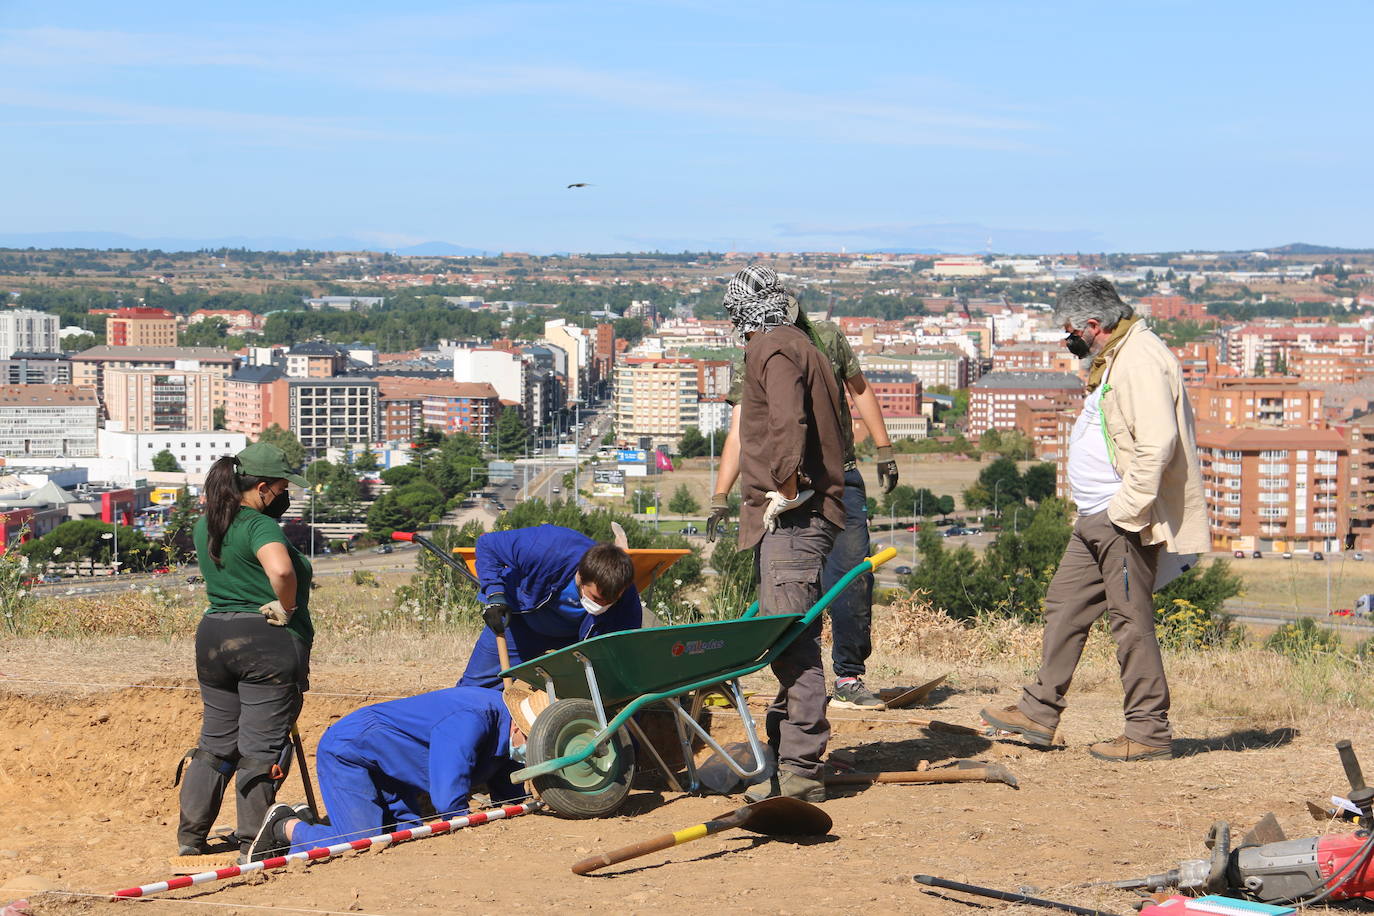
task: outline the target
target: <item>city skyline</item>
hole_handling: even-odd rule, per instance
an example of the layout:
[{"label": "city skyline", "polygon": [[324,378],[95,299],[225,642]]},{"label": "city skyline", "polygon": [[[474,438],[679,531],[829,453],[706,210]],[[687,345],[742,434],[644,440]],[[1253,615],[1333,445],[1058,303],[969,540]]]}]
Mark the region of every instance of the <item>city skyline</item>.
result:
[{"label": "city skyline", "polygon": [[407,5],[386,15],[317,4],[240,4],[229,14],[155,3],[129,8],[11,2],[0,26],[0,48],[12,77],[0,86],[0,114],[17,174],[0,228],[0,244],[56,244],[54,233],[115,233],[136,240],[348,241],[387,251],[438,240],[470,251],[763,250],[915,249],[1016,252],[1242,250],[1299,242],[1357,248],[1374,246],[1363,215],[1374,201],[1362,155],[1374,131],[1356,112],[1369,7],[1334,3],[1301,12],[1273,3],[1059,5],[1050,13],[1002,3],[880,3],[735,6],[685,1],[664,3]]}]

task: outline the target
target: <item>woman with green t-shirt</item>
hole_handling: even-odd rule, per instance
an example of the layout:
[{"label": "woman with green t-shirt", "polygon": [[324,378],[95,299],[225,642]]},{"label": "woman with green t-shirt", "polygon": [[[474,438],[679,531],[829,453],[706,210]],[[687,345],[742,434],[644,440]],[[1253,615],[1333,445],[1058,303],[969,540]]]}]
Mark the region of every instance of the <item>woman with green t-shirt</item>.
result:
[{"label": "woman with green t-shirt", "polygon": [[290,471],[281,448],[259,441],[233,456],[217,459],[206,477],[203,516],[195,523],[193,537],[209,603],[195,638],[196,667],[203,705],[203,723],[198,746],[188,752],[180,797],[179,854],[203,853],[231,775],[236,773],[237,836],[245,852],[272,802],[290,759],[290,732],[308,685],[309,654],[314,632],[307,609],[312,573],[310,562],[287,542],[277,521],[290,505],[289,484],[306,485],[306,480]]}]

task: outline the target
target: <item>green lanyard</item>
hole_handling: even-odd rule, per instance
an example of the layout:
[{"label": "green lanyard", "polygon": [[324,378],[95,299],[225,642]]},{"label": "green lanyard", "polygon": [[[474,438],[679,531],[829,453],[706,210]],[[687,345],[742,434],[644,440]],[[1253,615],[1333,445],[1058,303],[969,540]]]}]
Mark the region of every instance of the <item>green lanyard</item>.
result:
[{"label": "green lanyard", "polygon": [[1110,463],[1115,467],[1115,449],[1113,441],[1109,433],[1105,417],[1105,397],[1112,389],[1110,384],[1104,382],[1099,400],[1099,420]]}]

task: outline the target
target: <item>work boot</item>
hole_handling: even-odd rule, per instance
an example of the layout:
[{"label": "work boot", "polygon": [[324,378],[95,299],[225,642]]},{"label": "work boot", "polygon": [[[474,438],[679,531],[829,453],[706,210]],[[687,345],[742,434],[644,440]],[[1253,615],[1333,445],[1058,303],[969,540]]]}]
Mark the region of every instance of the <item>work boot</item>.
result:
[{"label": "work boot", "polygon": [[981,718],[998,731],[1011,733],[1020,736],[1033,745],[1048,747],[1052,744],[1054,730],[1034,721],[1020,711],[1019,707],[1015,704],[1004,707],[984,707],[980,712]]},{"label": "work boot", "polygon": [[1093,757],[1103,760],[1117,762],[1132,762],[1148,760],[1172,759],[1173,753],[1172,746],[1154,746],[1142,744],[1123,735],[1109,741],[1099,742],[1089,746],[1089,752]]},{"label": "work boot", "polygon": [[768,798],[783,796],[795,798],[812,803],[824,802],[827,798],[827,791],[824,782],[801,775],[792,771],[782,769],[767,782],[756,786],[744,794],[746,800],[752,803],[762,801]]},{"label": "work boot", "polygon": [[850,677],[836,679],[831,700],[831,704],[836,707],[854,709],[882,709],[886,708],[884,701],[868,689],[860,678]]},{"label": "work boot", "polygon": [[277,803],[269,809],[254,839],[246,852],[245,862],[255,862],[277,855],[284,854],[291,844],[285,834],[284,827],[287,820],[299,819],[299,812],[289,804]]}]

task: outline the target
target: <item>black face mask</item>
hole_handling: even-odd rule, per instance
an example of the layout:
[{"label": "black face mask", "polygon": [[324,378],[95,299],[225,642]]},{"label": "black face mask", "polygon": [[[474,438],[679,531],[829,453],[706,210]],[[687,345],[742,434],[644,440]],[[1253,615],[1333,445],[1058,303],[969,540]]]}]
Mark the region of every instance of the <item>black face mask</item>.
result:
[{"label": "black face mask", "polygon": [[265,515],[274,519],[280,519],[290,506],[291,501],[287,491],[284,491],[277,495],[273,500],[260,510]]},{"label": "black face mask", "polygon": [[1079,359],[1083,359],[1089,356],[1090,352],[1090,346],[1079,333],[1071,333],[1065,339],[1066,346],[1070,353]]}]

